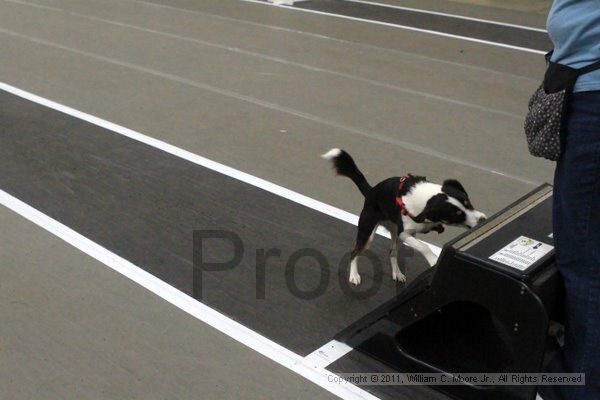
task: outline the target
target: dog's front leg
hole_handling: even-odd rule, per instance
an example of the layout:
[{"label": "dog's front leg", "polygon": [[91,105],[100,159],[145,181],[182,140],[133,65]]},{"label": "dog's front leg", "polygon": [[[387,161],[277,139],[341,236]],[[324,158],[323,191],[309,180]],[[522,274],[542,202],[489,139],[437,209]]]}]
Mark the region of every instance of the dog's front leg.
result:
[{"label": "dog's front leg", "polygon": [[392,269],[392,277],[394,281],[406,282],[406,277],[399,268],[397,258],[398,229],[396,225],[394,224],[389,227],[389,229],[391,236],[390,256],[390,260]]},{"label": "dog's front leg", "polygon": [[400,239],[407,245],[412,248],[420,252],[426,259],[430,266],[434,266],[437,262],[438,258],[426,244],[420,241],[413,236],[406,232],[402,232],[400,235]]}]

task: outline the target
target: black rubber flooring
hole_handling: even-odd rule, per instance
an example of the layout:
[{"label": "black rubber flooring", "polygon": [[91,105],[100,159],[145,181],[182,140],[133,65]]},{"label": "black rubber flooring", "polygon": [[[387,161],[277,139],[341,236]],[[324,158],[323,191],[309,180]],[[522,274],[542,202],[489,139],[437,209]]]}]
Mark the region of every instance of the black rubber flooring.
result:
[{"label": "black rubber flooring", "polygon": [[[353,247],[355,227],[347,223],[100,127],[4,92],[0,92],[0,188],[186,293],[193,295],[204,303],[298,354],[306,355],[331,340],[336,333],[393,296],[405,286],[392,283],[388,258],[387,239],[378,237],[371,248],[381,265],[380,274],[365,258],[360,265],[363,283],[358,291],[347,286],[347,262],[341,260]],[[210,271],[193,268],[194,254],[210,262],[223,262],[233,259],[236,253],[230,239],[209,239],[194,249],[194,231],[223,231],[238,235],[245,249],[238,265],[231,269]],[[400,256],[410,267],[406,268],[409,281],[427,267],[421,256],[403,249]],[[280,251],[280,257],[272,257],[258,270],[256,258],[261,249]],[[322,179],[334,179],[324,163]],[[321,268],[313,254],[320,254]],[[347,190],[356,190],[349,181]],[[321,284],[320,294],[313,292]],[[374,286],[372,293],[364,293]]]}]

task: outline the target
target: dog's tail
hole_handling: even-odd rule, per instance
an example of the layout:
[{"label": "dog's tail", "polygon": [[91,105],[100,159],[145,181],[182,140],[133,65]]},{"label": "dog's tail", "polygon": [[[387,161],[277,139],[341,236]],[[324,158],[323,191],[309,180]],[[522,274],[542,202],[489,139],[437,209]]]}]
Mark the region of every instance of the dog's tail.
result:
[{"label": "dog's tail", "polygon": [[366,196],[371,187],[364,176],[358,168],[350,155],[342,149],[335,148],[322,155],[322,158],[326,159],[332,162],[333,168],[337,175],[345,176],[351,179],[356,184],[363,196]]}]

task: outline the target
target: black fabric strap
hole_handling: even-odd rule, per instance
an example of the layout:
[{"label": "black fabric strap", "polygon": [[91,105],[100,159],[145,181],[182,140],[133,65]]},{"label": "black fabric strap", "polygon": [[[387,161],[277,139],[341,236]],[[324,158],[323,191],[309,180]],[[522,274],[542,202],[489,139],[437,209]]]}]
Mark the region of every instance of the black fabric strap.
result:
[{"label": "black fabric strap", "polygon": [[585,67],[578,69],[579,75],[587,74],[587,73],[600,69],[600,61],[597,61]]},{"label": "black fabric strap", "polygon": [[[596,70],[600,69],[600,60],[598,61],[593,63],[582,68],[578,69],[576,69],[579,77],[580,76],[589,73]],[[551,61],[551,58],[553,54],[554,50],[554,49],[545,54],[545,58],[548,65]]]}]

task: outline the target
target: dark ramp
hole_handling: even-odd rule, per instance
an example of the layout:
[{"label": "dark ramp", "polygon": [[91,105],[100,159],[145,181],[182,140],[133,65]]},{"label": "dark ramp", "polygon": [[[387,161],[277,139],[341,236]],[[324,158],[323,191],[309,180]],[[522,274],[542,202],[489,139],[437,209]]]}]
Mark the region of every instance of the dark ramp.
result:
[{"label": "dark ramp", "polygon": [[[345,293],[338,282],[338,266],[344,254],[351,250],[356,228],[349,224],[102,128],[4,92],[0,92],[0,113],[2,124],[0,139],[0,188],[151,273],[186,293],[193,294],[193,253],[193,231],[210,229],[234,232],[242,239],[245,250],[240,264],[233,270],[206,272],[202,275],[202,301],[212,307],[295,352],[306,355],[331,340],[336,333],[391,297],[404,286],[392,283],[386,239],[377,238],[371,250],[381,259],[383,274],[374,274],[366,259],[361,263],[362,291],[372,286],[374,277],[380,278],[382,283],[373,295],[363,299]],[[305,247],[320,252],[329,265],[330,273],[323,294],[312,299],[304,299],[292,293],[285,284],[292,281],[292,270],[286,270],[285,266],[291,255]],[[297,261],[294,281],[300,291],[317,288],[321,276],[317,263],[309,256]],[[280,249],[282,257],[269,259],[265,269],[264,298],[258,298],[255,257],[257,249]],[[232,244],[222,240],[210,240],[204,244],[204,257],[210,261],[227,261],[233,257]],[[408,277],[412,278],[425,268],[425,260],[408,252],[400,256],[409,259]],[[335,179],[324,163],[322,180]],[[339,272],[346,283],[347,265],[345,261]],[[348,180],[348,191],[357,189]]]},{"label": "dark ramp", "polygon": [[312,0],[296,3],[294,7],[330,13],[340,15],[406,26],[473,38],[542,51],[548,51],[553,47],[547,33],[514,27],[493,24],[450,17],[369,4],[356,3],[342,0]]}]

